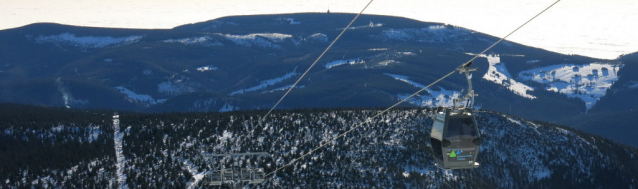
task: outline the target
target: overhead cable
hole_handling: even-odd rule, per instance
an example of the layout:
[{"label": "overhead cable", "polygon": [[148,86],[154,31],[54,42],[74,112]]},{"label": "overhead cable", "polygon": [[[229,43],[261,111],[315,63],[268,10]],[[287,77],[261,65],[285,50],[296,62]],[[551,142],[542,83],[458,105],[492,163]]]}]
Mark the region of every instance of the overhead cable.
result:
[{"label": "overhead cable", "polygon": [[[552,4],[533,17],[517,28],[484,50],[480,53],[476,54],[473,58],[468,61],[461,64],[455,69],[452,71],[416,92],[393,105],[360,123],[343,133],[327,141],[320,143],[321,144],[310,151],[304,154],[299,157],[292,160],[288,163],[278,168],[273,171],[266,174],[265,177],[267,177],[283,169],[304,158],[318,150],[324,147],[328,144],[338,139],[343,137],[352,132],[356,129],[371,121],[381,115],[387,112],[400,104],[422,92],[456,72],[469,62],[473,61],[481,55],[485,53],[499,43],[539,16],[562,0],[558,0]],[[327,48],[322,55],[326,52],[329,48]],[[319,60],[318,58],[313,65]],[[341,33],[345,32],[345,28]],[[310,68],[305,72],[307,73]],[[369,5],[373,1],[370,1]],[[333,45],[336,40],[333,41]],[[298,80],[295,84],[300,81]],[[291,87],[288,92],[292,89]],[[350,25],[347,26],[350,27]]]},{"label": "overhead cable", "polygon": [[341,37],[351,26],[373,1],[374,0],[370,0],[366,6],[354,17],[351,21],[341,32],[331,43],[321,54],[310,66],[298,79],[286,92],[277,102],[264,116],[261,121],[262,121],[270,114],[295,87],[305,76],[315,65],[330,49]]}]

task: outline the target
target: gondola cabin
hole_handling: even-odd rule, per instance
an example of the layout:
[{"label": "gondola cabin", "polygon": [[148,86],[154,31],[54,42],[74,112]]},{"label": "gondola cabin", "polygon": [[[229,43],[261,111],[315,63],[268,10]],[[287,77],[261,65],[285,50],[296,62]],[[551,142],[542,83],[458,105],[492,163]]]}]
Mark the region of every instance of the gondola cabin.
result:
[{"label": "gondola cabin", "polygon": [[431,144],[434,154],[436,166],[442,169],[461,169],[476,168],[480,165],[476,161],[480,146],[481,140],[476,123],[471,111],[468,109],[451,109],[445,108],[435,113],[434,120],[431,132]]}]

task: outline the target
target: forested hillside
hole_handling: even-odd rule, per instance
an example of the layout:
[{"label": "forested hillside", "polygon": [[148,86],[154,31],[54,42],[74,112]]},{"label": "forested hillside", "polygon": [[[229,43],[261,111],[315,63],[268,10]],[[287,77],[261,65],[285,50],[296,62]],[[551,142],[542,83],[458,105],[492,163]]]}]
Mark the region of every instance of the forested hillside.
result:
[{"label": "forested hillside", "polygon": [[[220,163],[227,167],[262,167],[268,173],[287,163],[381,111],[379,110],[295,110],[274,112],[262,122],[263,111],[217,113],[193,113],[147,114],[120,112],[120,128],[112,128],[112,111],[85,111],[2,104],[0,112],[0,188],[173,188],[202,187],[205,174]],[[481,167],[469,170],[440,170],[435,167],[428,140],[431,122],[429,109],[397,109],[383,115],[344,137],[333,142],[286,168],[268,176],[257,188],[440,188],[630,188],[638,185],[638,150],[600,137],[586,134],[560,126],[528,121],[520,118],[493,112],[481,111],[476,114],[484,143],[478,156]],[[263,158],[224,158],[209,161],[202,155],[212,153],[255,152],[268,152]],[[115,149],[121,144],[121,152]]]}]

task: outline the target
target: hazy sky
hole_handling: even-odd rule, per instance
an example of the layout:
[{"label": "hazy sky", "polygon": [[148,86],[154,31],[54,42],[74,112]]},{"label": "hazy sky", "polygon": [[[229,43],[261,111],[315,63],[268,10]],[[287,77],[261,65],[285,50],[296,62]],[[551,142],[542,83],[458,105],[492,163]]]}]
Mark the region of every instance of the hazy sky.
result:
[{"label": "hazy sky", "polygon": [[[0,0],[0,30],[18,27],[37,22],[51,22],[71,25],[126,28],[170,28],[181,25],[209,20],[225,16],[306,12],[324,12],[329,9],[333,12],[345,12],[358,13],[369,0]],[[638,51],[638,0],[563,0],[554,7],[508,39],[520,43],[568,54],[579,54],[594,57],[613,59],[619,55]],[[405,17],[423,21],[440,22],[459,26],[500,37],[505,35],[556,0],[375,0],[365,13]]]}]

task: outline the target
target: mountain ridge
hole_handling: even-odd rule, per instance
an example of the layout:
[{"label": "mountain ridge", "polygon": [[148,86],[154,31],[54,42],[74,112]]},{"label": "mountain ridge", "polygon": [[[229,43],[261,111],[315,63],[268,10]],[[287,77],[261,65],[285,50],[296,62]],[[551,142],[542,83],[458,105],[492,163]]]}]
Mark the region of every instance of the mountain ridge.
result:
[{"label": "mountain ridge", "polygon": [[[0,87],[7,90],[0,91],[0,99],[5,102],[88,109],[101,108],[147,112],[231,111],[270,108],[299,75],[352,18],[354,14],[308,14],[242,16],[228,17],[161,30],[114,29],[79,27],[50,24],[36,24],[0,32]],[[437,23],[427,23],[403,18],[364,14],[311,72],[281,104],[280,108],[387,107],[418,90],[417,86],[424,86],[469,59],[499,38],[459,27]],[[477,102],[483,109],[508,113],[534,120],[561,121],[592,111],[612,111],[620,103],[630,105],[638,102],[633,99],[614,100],[612,93],[592,97],[585,83],[604,77],[601,68],[596,68],[599,75],[589,78],[588,73],[576,73],[562,74],[583,82],[573,82],[552,78],[556,83],[549,83],[519,76],[523,72],[533,75],[550,75],[533,69],[551,66],[581,66],[583,70],[594,63],[606,63],[611,77],[617,77],[611,66],[620,65],[617,78],[589,86],[592,90],[609,85],[612,91],[625,91],[619,97],[634,94],[631,83],[635,81],[628,73],[638,69],[630,65],[632,55],[618,60],[602,60],[580,56],[564,55],[505,41],[485,55],[480,55],[474,65],[480,69],[476,74],[488,79],[474,79]],[[452,96],[466,88],[464,78],[454,75],[403,106],[448,105]],[[621,129],[631,126],[627,119]],[[521,85],[529,86],[525,90],[514,87]],[[561,92],[547,91],[552,87]],[[597,102],[590,107],[585,102]],[[565,69],[551,68],[560,71]]]}]

